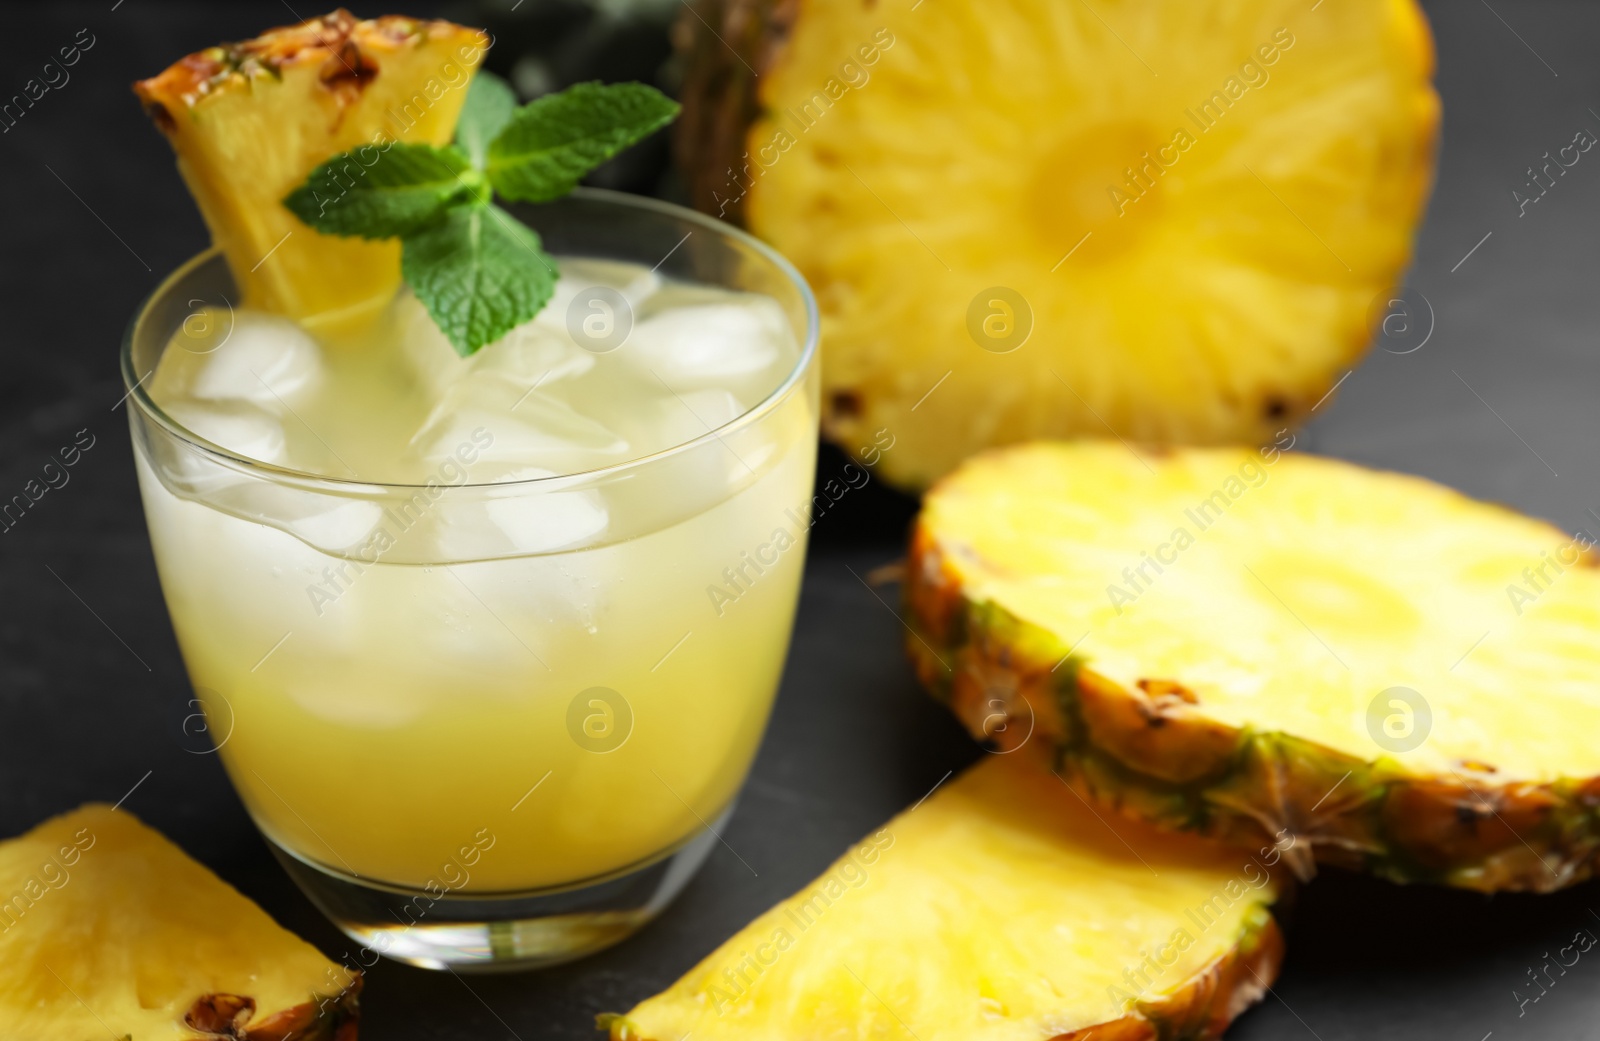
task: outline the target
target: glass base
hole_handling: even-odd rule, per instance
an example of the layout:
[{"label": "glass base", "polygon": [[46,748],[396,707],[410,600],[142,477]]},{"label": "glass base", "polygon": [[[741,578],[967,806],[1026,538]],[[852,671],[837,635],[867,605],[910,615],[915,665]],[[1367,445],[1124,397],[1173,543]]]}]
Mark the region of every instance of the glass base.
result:
[{"label": "glass base", "polygon": [[379,955],[416,967],[483,973],[518,971],[552,965],[580,958],[620,942],[648,923],[676,897],[707,857],[732,811],[731,807],[687,843],[642,867],[592,883],[520,893],[499,893],[479,896],[457,893],[436,894],[367,882],[304,860],[266,836],[269,845],[292,878],[324,915],[364,948],[353,956],[369,967]]}]

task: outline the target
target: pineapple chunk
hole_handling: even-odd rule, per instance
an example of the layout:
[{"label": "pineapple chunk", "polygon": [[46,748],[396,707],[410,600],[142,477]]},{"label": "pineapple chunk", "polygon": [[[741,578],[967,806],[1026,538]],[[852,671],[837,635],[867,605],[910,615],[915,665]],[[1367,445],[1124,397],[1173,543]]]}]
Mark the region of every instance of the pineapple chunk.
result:
[{"label": "pineapple chunk", "polygon": [[259,908],[127,812],[91,804],[43,823],[24,835],[0,844],[0,977],[0,1038],[33,1041],[82,1041],[109,1036],[136,1041],[222,1036],[260,1041],[355,1041],[361,976],[323,958],[313,947],[278,926]]},{"label": "pineapple chunk", "polygon": [[678,142],[697,205],[713,213],[744,214],[750,228],[789,256],[815,288],[823,318],[825,431],[848,450],[859,451],[883,428],[898,438],[878,469],[891,481],[920,488],[981,448],[1048,436],[1118,436],[1153,443],[1266,443],[1279,428],[1301,421],[1369,346],[1374,302],[1401,277],[1431,183],[1439,112],[1428,27],[1414,0],[1119,1],[997,0],[981,3],[795,4],[777,0],[704,0],[679,23],[688,61]]},{"label": "pineapple chunk", "polygon": [[907,594],[916,638],[907,642],[921,674],[979,736],[1027,734],[1057,747],[1084,780],[1141,816],[1222,836],[1286,829],[1302,838],[1296,852],[1404,880],[1433,880],[1479,889],[1555,889],[1592,875],[1600,846],[1593,823],[1600,781],[1600,562],[1587,539],[1420,479],[1278,450],[1189,449],[1147,454],[1114,442],[1044,443],[994,451],[971,461],[931,490],[915,528]]},{"label": "pineapple chunk", "polygon": [[[325,236],[300,223],[281,202],[319,164],[337,153],[368,147],[372,162],[387,143],[397,141],[443,145],[450,141],[471,77],[486,51],[487,34],[450,23],[390,16],[362,22],[343,9],[290,27],[271,30],[250,41],[209,48],[181,59],[158,76],[135,83],[136,94],[177,151],[179,168],[235,278],[246,306],[278,312],[314,324],[356,319],[388,302],[401,282],[400,244]],[[362,175],[359,162],[349,171],[352,182]]]},{"label": "pineapple chunk", "polygon": [[1108,1037],[1134,1039],[1213,1037],[1270,986],[1282,958],[1281,937],[1267,907],[1278,895],[1276,846],[1255,855],[1125,822],[1112,826],[1038,761],[1020,755],[989,757],[866,838],[810,885],[752,922],[666,991],[609,1023],[614,1041],[845,1039],[915,1037],[925,1041],[1035,1041]]}]

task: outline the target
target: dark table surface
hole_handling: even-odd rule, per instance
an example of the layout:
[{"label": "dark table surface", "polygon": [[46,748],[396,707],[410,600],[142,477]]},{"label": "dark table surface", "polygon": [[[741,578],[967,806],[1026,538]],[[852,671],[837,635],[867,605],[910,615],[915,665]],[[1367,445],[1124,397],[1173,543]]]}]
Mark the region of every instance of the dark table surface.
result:
[{"label": "dark table surface", "polygon": [[[85,27],[95,39],[70,76],[0,140],[0,287],[6,359],[0,373],[0,493],[16,491],[80,428],[96,439],[66,486],[48,493],[0,543],[0,833],[11,834],[84,801],[121,799],[282,921],[336,958],[353,947],[314,911],[267,853],[213,756],[182,731],[190,696],[153,569],[133,473],[114,355],[127,317],[162,274],[203,246],[206,235],[173,169],[168,147],[140,116],[126,85],[190,50],[288,20],[287,3],[157,4],[149,0],[5,6],[12,28],[0,36],[0,93],[10,94]],[[1600,535],[1600,351],[1595,350],[1600,245],[1600,151],[1587,155],[1523,216],[1513,198],[1531,164],[1584,129],[1600,136],[1600,7],[1587,0],[1432,2],[1445,116],[1439,180],[1409,282],[1434,315],[1431,339],[1411,354],[1376,351],[1323,410],[1308,439],[1315,451],[1422,474]],[[900,651],[901,623],[854,575],[896,558],[912,505],[873,483],[844,499],[818,524],[791,658],[769,734],[725,839],[751,869],[720,845],[679,901],[633,941],[571,966],[525,976],[463,979],[385,963],[369,973],[366,1038],[591,1038],[593,1013],[623,1009],[663,987],[752,917],[820,872],[847,845],[980,753],[918,689]],[[1536,994],[1526,975],[1581,927],[1600,928],[1600,886],[1588,884],[1551,897],[1482,896],[1327,872],[1303,891],[1289,921],[1289,959],[1276,992],[1237,1024],[1233,1038],[1550,1039],[1600,1037],[1600,959],[1577,963],[1539,1001],[1520,1008],[1512,993]],[[822,475],[836,472],[843,458],[824,453]]]}]

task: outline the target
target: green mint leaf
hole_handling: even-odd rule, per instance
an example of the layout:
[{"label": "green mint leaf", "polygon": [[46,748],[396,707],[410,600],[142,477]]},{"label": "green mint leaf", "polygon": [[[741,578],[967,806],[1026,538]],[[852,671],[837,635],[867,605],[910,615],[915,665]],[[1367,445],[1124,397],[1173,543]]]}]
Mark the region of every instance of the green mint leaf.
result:
[{"label": "green mint leaf", "polygon": [[405,235],[440,217],[457,200],[485,192],[482,174],[470,165],[463,153],[453,146],[440,149],[418,144],[392,143],[384,150],[371,145],[335,156],[313,169],[306,182],[283,199],[285,205],[306,224],[326,234],[381,239]]},{"label": "green mint leaf", "polygon": [[593,168],[670,122],[679,113],[679,105],[655,89],[639,83],[614,84],[582,83],[522,106],[489,147],[486,173],[495,190],[507,198],[524,201],[547,201],[565,195]]},{"label": "green mint leaf", "polygon": [[501,78],[481,69],[472,79],[456,128],[456,142],[465,152],[473,164],[480,169],[486,165],[489,145],[502,131],[517,109],[517,98],[511,87]]},{"label": "green mint leaf", "polygon": [[543,250],[537,233],[493,205],[463,205],[450,208],[440,220],[403,237],[402,266],[404,278],[459,354],[466,358],[538,313],[552,295],[557,276],[555,263]]}]

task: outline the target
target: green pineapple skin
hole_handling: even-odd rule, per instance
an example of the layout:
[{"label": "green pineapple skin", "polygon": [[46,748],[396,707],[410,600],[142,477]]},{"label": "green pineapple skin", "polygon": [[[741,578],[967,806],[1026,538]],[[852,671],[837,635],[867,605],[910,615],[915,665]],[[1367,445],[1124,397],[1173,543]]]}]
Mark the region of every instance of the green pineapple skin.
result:
[{"label": "green pineapple skin", "polygon": [[1388,757],[1364,761],[1285,733],[1231,728],[1193,713],[1155,722],[1177,743],[1186,735],[1231,744],[1212,770],[1187,781],[1166,780],[1096,740],[1085,719],[1086,698],[1107,696],[1108,683],[1060,637],[1015,617],[997,604],[968,600],[953,572],[946,571],[931,537],[919,526],[914,534],[904,593],[907,649],[919,678],[932,695],[952,709],[973,736],[1007,753],[1026,745],[1120,812],[1163,826],[1252,847],[1294,837],[1283,857],[1303,881],[1314,875],[1316,862],[1357,870],[1400,883],[1431,883],[1484,892],[1515,891],[1550,892],[1593,878],[1600,863],[1600,778],[1563,778],[1548,783],[1496,782],[1479,776],[1469,787],[1459,775],[1419,776]]}]

